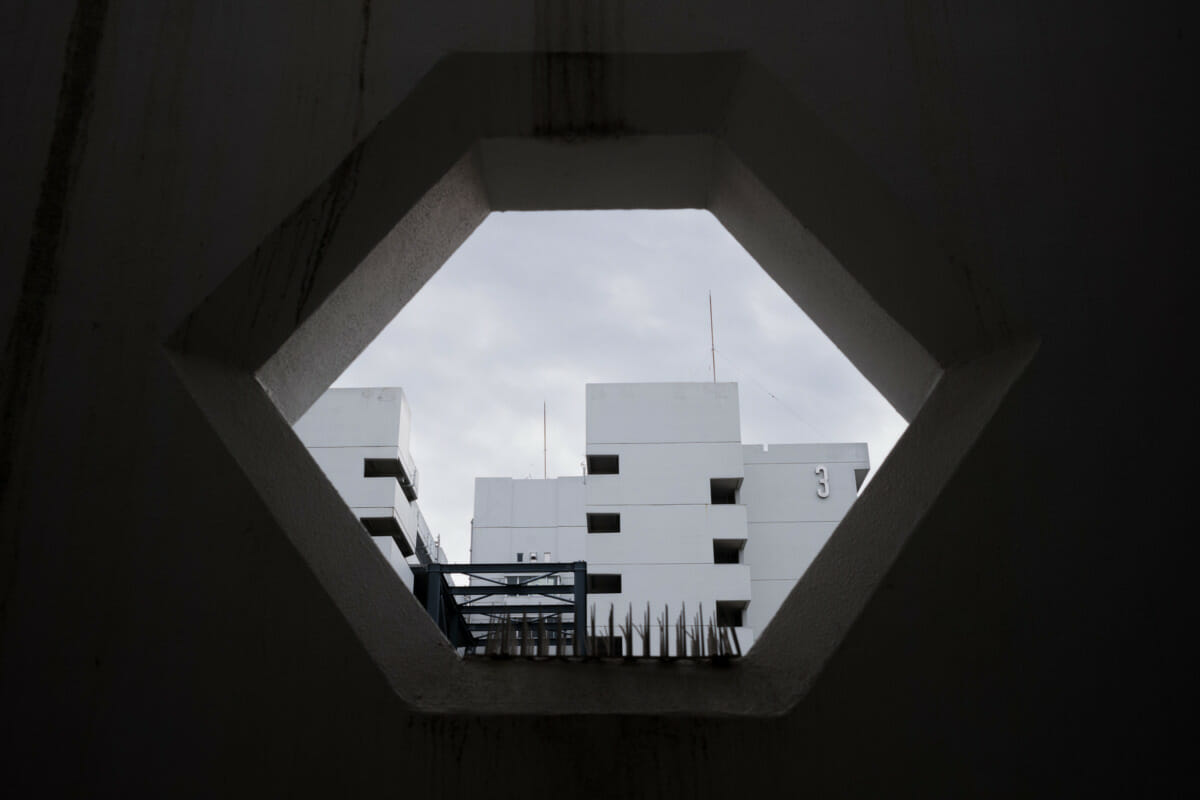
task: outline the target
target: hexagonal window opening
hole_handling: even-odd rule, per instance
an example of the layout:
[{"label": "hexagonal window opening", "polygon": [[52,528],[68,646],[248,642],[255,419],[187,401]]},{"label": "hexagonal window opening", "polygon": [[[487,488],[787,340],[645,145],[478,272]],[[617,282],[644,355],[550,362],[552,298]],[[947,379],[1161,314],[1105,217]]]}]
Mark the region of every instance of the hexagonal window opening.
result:
[{"label": "hexagonal window opening", "polygon": [[[778,714],[802,701],[923,517],[1036,351],[1036,342],[994,333],[962,275],[862,163],[762,68],[738,54],[669,55],[472,54],[446,57],[255,249],[174,333],[165,351],[198,409],[255,489],[276,530],[298,551],[324,593],[403,701],[426,712],[629,714],[679,713],[757,716]],[[706,208],[911,424],[747,657],[731,669],[675,669],[654,665],[606,672],[600,693],[589,669],[540,668],[531,662],[512,662],[500,673],[458,658],[322,474],[291,427],[492,211],[639,208]],[[582,81],[596,90],[588,108],[564,103]]]},{"label": "hexagonal window opening", "polygon": [[[622,635],[607,628],[608,612],[642,614],[652,596],[656,602],[650,625],[651,653],[661,651],[660,620],[686,609],[714,618],[719,603],[738,608],[737,647],[747,651],[854,500],[871,465],[882,461],[907,424],[708,211],[654,211],[493,212],[310,410],[295,425],[300,437],[408,586],[414,582],[401,560],[420,573],[424,563],[590,561],[594,572],[632,571],[630,593],[591,597],[599,638]],[[693,477],[699,491],[681,495],[670,475],[639,473],[636,490],[651,493],[625,510],[637,516],[656,506],[674,508],[678,514],[633,524],[617,549],[608,541],[590,558],[583,520],[591,471],[620,475],[619,461],[589,454],[605,445],[585,443],[585,384],[683,382],[700,409],[713,380],[738,384],[732,416],[740,434],[735,478]],[[678,433],[664,430],[649,436],[663,441],[628,451],[625,470],[639,472],[638,460],[667,458],[663,471],[687,474],[698,455],[679,458]],[[573,504],[548,530],[542,506],[551,495]],[[651,403],[650,387],[625,387],[634,403]],[[728,497],[709,497],[708,483],[729,482]],[[627,654],[643,655],[640,641],[629,643]],[[729,510],[704,508],[712,502],[740,506]],[[728,586],[713,591],[711,571]],[[676,621],[669,632],[667,650],[673,653]],[[535,598],[522,605],[552,605],[548,598]],[[598,478],[599,491],[621,478]]]}]

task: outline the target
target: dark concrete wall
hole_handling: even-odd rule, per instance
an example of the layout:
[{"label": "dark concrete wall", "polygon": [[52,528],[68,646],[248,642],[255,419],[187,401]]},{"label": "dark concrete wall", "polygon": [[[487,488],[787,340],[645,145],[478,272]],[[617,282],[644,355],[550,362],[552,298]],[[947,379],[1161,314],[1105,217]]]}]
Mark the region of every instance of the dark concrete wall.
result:
[{"label": "dark concrete wall", "polygon": [[[1040,3],[992,8],[911,4],[559,3],[165,4],[109,2],[7,4],[0,12],[3,130],[0,422],[0,603],[0,766],[15,794],[238,793],[519,792],[521,767],[536,762],[559,791],[686,796],[807,789],[827,793],[1040,793],[1161,787],[1178,774],[1191,708],[1191,517],[1183,498],[1193,402],[1179,386],[1190,365],[1184,316],[1194,249],[1184,237],[1194,132],[1187,122],[1196,27],[1179,9],[1131,4],[1083,9]],[[279,510],[252,479],[256,466],[229,449],[169,355],[168,342],[187,318],[410,92],[444,55],[457,52],[542,50],[684,53],[744,50],[849,148],[960,272],[985,341],[1036,337],[1039,350],[934,501],[810,690],[784,714],[534,714],[423,711],[393,687],[425,680],[420,654],[389,668],[364,646],[353,615],[331,598],[330,577],[304,558]],[[597,122],[585,110],[542,112],[557,129]],[[942,307],[910,297],[903,312],[937,319]],[[900,296],[906,275],[899,270],[871,291]]]}]

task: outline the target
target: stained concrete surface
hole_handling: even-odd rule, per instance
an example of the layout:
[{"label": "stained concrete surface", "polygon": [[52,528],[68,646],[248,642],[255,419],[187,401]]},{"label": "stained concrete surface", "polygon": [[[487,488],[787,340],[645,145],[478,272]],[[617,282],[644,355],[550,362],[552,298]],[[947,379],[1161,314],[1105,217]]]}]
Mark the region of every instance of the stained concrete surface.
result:
[{"label": "stained concrete surface", "polygon": [[[801,789],[820,793],[991,794],[1153,790],[1179,779],[1192,699],[1190,539],[1178,480],[1161,481],[1162,442],[1184,452],[1192,402],[1177,389],[1186,337],[1185,184],[1194,132],[1186,112],[1195,26],[1182,9],[1121,3],[1100,7],[787,4],[428,3],[177,5],[111,1],[78,5],[11,3],[3,7],[3,229],[0,602],[0,765],[13,794],[417,793],[522,792],[521,765],[537,763],[549,785],[589,794],[694,796]],[[941,414],[900,469],[883,468],[862,499],[898,519],[894,551],[863,562],[828,551],[823,581],[801,583],[762,642],[764,660],[729,674],[650,675],[642,686],[597,664],[573,711],[518,663],[446,688],[447,653],[373,553],[302,461],[269,478],[295,448],[281,433],[319,380],[298,359],[261,383],[252,374],[324,306],[262,302],[261,338],[185,353],[180,331],[321,189],[349,177],[356,148],[395,110],[427,103],[452,135],[432,154],[416,138],[392,213],[366,226],[383,236],[438,185],[449,188],[435,209],[492,208],[470,159],[479,99],[416,92],[474,58],[454,54],[514,54],[528,65],[530,108],[508,110],[519,138],[598,147],[631,135],[630,119],[697,132],[730,149],[771,198],[829,250],[853,279],[837,289],[860,333],[894,323],[914,364],[929,356],[944,374],[932,394],[902,390],[935,376],[877,369],[913,420],[945,397]],[[656,95],[629,87],[630,60],[546,56],[561,51],[733,57],[744,94],[713,92],[698,61],[675,76],[694,91],[663,107],[612,106],[612,97]],[[333,202],[312,215],[318,226],[287,264],[319,267],[293,296],[335,298],[374,233],[344,228]],[[462,215],[431,243],[425,265],[471,229]],[[734,98],[731,116],[689,116],[703,96]],[[978,371],[987,395],[956,395],[950,377]],[[849,221],[858,202],[879,237],[856,241]],[[788,98],[788,118],[761,115],[759,96]],[[750,217],[718,216],[747,242],[758,228]],[[805,593],[826,603],[846,585],[847,603],[820,615]],[[809,674],[788,657],[815,647],[820,659]],[[545,684],[580,685],[552,665]],[[853,543],[890,534],[865,522]],[[459,163],[471,181],[438,184]],[[837,155],[823,172],[811,152]]]}]

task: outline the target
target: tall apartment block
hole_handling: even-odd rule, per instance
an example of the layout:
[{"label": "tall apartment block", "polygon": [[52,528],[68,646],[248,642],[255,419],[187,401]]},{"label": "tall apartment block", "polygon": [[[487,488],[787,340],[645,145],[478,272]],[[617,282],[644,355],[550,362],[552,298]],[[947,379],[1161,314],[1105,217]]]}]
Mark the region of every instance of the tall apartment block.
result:
[{"label": "tall apartment block", "polygon": [[587,561],[589,602],[606,625],[610,605],[619,621],[631,607],[638,622],[649,604],[653,628],[665,610],[671,620],[682,610],[736,628],[743,650],[764,629],[854,501],[870,466],[866,444],[745,445],[741,442],[738,388],[736,383],[588,384],[586,396],[586,475],[551,479],[476,478],[471,562]]}]

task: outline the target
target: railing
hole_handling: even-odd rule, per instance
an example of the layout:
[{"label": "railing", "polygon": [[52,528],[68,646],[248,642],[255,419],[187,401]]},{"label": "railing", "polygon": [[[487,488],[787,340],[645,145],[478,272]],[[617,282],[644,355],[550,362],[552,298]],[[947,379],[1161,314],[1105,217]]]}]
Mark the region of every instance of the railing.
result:
[{"label": "railing", "polygon": [[[502,621],[506,624],[516,615],[521,615],[527,630],[530,622],[541,645],[552,639],[559,655],[565,655],[566,644],[571,644],[575,656],[587,656],[587,638],[583,633],[586,617],[587,593],[587,566],[585,561],[555,563],[522,562],[518,563],[456,564],[430,563],[422,567],[414,567],[414,592],[435,622],[455,647],[462,647],[471,652],[482,643],[475,634],[495,632]],[[554,602],[531,603],[488,602],[506,596],[540,597]],[[453,586],[445,577],[450,574],[459,574],[483,581],[480,585]],[[572,583],[551,584],[545,580],[566,573],[572,576]],[[508,577],[514,575],[527,576],[515,583],[508,583]],[[527,633],[521,641],[531,639]]]},{"label": "railing", "polygon": [[435,563],[442,563],[445,559],[445,555],[441,547],[433,537],[419,507],[414,506],[416,525],[416,553],[422,564]]}]

